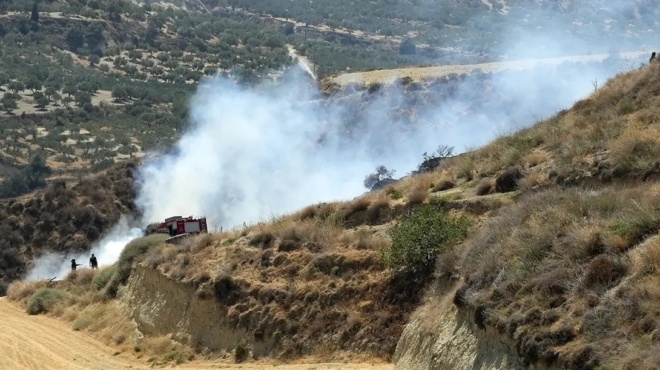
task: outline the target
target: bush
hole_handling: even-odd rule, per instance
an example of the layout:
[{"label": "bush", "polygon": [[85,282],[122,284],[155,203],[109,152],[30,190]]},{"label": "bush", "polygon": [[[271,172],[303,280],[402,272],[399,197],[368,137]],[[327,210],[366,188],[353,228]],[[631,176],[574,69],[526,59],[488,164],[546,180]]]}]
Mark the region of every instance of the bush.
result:
[{"label": "bush", "polygon": [[514,191],[518,189],[519,180],[523,178],[523,174],[521,170],[517,167],[510,167],[501,174],[496,178],[495,186],[495,190],[500,193],[504,193]]},{"label": "bush", "polygon": [[98,271],[92,280],[92,285],[93,289],[99,291],[106,287],[109,282],[116,271],[116,265],[112,265],[103,268]]},{"label": "bush", "polygon": [[234,354],[234,359],[236,363],[241,363],[247,360],[249,355],[249,350],[246,344],[241,342],[236,346]]},{"label": "bush", "polygon": [[484,179],[479,182],[479,183],[476,188],[476,195],[480,195],[478,196],[489,194],[492,189],[492,185],[490,180],[488,179]]},{"label": "bush", "polygon": [[127,244],[121,254],[118,261],[115,265],[115,271],[110,280],[106,285],[104,294],[108,297],[116,297],[118,287],[126,282],[130,276],[133,263],[136,258],[146,253],[150,248],[162,243],[169,237],[169,235],[161,234],[155,234],[136,239]]},{"label": "bush", "polygon": [[27,314],[33,315],[48,312],[54,308],[58,304],[64,301],[68,297],[67,293],[61,290],[52,288],[41,288],[30,296],[27,303]]},{"label": "bush", "polygon": [[469,225],[469,219],[449,216],[446,212],[434,206],[423,206],[402,219],[399,223],[390,230],[390,234],[392,241],[392,246],[383,250],[381,256],[386,266],[397,271],[430,271],[429,267],[432,267],[438,254],[466,238]]}]

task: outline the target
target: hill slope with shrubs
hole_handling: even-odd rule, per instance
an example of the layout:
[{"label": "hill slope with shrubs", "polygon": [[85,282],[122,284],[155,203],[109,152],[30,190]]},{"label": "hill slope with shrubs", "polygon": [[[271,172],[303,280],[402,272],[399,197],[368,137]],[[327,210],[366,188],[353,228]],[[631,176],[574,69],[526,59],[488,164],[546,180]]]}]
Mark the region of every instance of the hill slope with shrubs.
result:
[{"label": "hill slope with shrubs", "polygon": [[92,243],[111,227],[117,223],[122,215],[133,215],[137,213],[134,204],[133,170],[136,165],[130,161],[96,175],[86,177],[78,181],[55,180],[44,189],[27,196],[0,202],[0,288],[0,293],[4,293],[8,283],[21,277],[36,258],[49,251],[72,253],[89,250]]}]

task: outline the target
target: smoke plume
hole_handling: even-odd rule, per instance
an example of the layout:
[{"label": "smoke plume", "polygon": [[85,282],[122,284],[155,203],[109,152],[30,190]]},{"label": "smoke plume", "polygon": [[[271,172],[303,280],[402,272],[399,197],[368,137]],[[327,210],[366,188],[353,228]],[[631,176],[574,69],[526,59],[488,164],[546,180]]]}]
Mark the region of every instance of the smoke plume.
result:
[{"label": "smoke plume", "polygon": [[[265,82],[253,87],[241,86],[229,78],[213,78],[202,81],[190,103],[190,125],[187,131],[171,151],[151,156],[139,171],[137,204],[143,215],[140,226],[172,216],[207,216],[210,232],[263,221],[317,202],[350,199],[364,193],[363,178],[381,164],[402,176],[417,168],[424,152],[431,152],[440,145],[453,146],[458,153],[487,144],[497,137],[530,125],[569,107],[618,72],[638,66],[643,59],[623,60],[615,55],[609,59],[592,62],[569,61],[561,64],[538,65],[532,69],[453,76],[424,86],[421,90],[413,91],[410,86],[372,87],[366,90],[348,88],[332,98],[325,98],[306,73],[299,70],[288,71],[278,82]],[[115,262],[125,243],[140,234],[125,222],[118,225],[92,249],[102,264]],[[511,45],[511,54],[518,58],[532,58],[536,55],[524,55],[523,44],[542,45],[547,54],[560,55],[567,40],[559,44],[541,35],[517,35],[513,24],[503,35],[502,46]],[[75,256],[48,255],[39,260],[27,278],[60,277],[69,269],[69,260]],[[74,258],[85,265],[89,256],[81,255]],[[583,41],[577,40],[572,45],[584,45]]]},{"label": "smoke plume", "polygon": [[106,235],[93,244],[90,252],[81,252],[65,254],[49,253],[41,256],[36,262],[25,278],[27,280],[34,280],[49,279],[53,278],[60,279],[64,278],[71,270],[71,260],[75,259],[76,264],[80,264],[82,268],[89,267],[89,259],[93,253],[97,258],[100,267],[111,264],[118,260],[120,254],[126,244],[135,238],[141,236],[141,229],[132,227],[128,219],[122,218]]}]

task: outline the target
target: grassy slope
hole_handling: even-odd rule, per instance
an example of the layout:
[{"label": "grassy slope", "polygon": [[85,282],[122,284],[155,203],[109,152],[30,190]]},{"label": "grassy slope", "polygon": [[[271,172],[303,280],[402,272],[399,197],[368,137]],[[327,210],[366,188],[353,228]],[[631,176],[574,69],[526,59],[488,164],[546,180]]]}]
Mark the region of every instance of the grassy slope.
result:
[{"label": "grassy slope", "polygon": [[658,365],[660,359],[654,354],[658,337],[657,326],[660,276],[657,269],[659,248],[660,210],[658,179],[660,174],[660,140],[657,109],[660,65],[654,64],[616,77],[591,96],[553,118],[514,135],[500,139],[482,149],[451,160],[445,169],[460,179],[474,179],[473,183],[493,183],[493,179],[509,166],[518,166],[524,175],[516,203],[488,221],[461,247],[440,257],[440,261],[452,261],[437,268],[460,280],[460,288],[454,299],[455,304],[474,311],[475,323],[481,327],[489,326],[512,338],[521,357],[530,363],[545,363],[570,368],[647,368]]},{"label": "grassy slope", "polygon": [[[441,170],[417,176],[365,198],[348,203],[312,206],[295,214],[238,232],[201,237],[180,246],[163,246],[151,252],[142,262],[177,280],[200,280],[199,294],[214,296],[216,283],[231,281],[236,302],[220,302],[232,306],[238,325],[256,326],[262,319],[276,319],[284,333],[283,354],[299,355],[323,350],[313,345],[302,349],[301,342],[325,347],[390,356],[404,324],[424,292],[415,276],[394,274],[381,263],[378,251],[391,245],[386,232],[403,214],[422,203],[471,217],[475,226],[466,242],[441,254],[435,271],[438,279],[459,279],[461,285],[454,303],[474,311],[478,326],[491,326],[514,339],[521,356],[530,362],[544,362],[571,368],[603,366],[643,368],[658,362],[654,353],[657,321],[659,244],[656,235],[660,226],[658,176],[660,172],[657,95],[660,84],[660,65],[656,64],[614,78],[596,93],[553,118],[477,150],[448,160]],[[515,192],[500,193],[503,172],[515,165],[523,175]],[[447,180],[457,186],[443,191],[437,185]]]},{"label": "grassy slope", "polygon": [[[474,312],[479,326],[491,326],[512,337],[522,358],[531,363],[538,362],[571,368],[655,363],[652,341],[656,340],[657,305],[657,233],[660,228],[660,188],[654,183],[660,173],[657,97],[660,65],[653,65],[615,77],[589,98],[575,104],[574,108],[509,137],[504,137],[483,148],[448,160],[441,170],[414,177],[368,197],[348,203],[313,206],[272,223],[249,228],[238,234],[221,234],[179,247],[167,247],[156,251],[144,262],[176,280],[203,279],[209,283],[200,285],[200,294],[225,278],[235,281],[239,298],[235,303],[237,325],[251,325],[268,316],[279,317],[286,334],[292,319],[302,324],[296,341],[286,336],[284,347],[295,348],[299,341],[388,357],[399,332],[424,291],[411,275],[397,275],[383,266],[378,251],[391,245],[387,232],[409,208],[422,203],[470,216],[475,226],[468,241],[439,255],[436,273],[438,279],[459,279],[461,285],[455,303]],[[517,190],[502,194],[503,175],[516,166],[521,174]],[[453,189],[437,191],[444,180],[457,184]],[[324,331],[314,331],[312,323],[320,323]],[[269,305],[264,296],[278,297]],[[387,291],[398,299],[388,299]]]}]

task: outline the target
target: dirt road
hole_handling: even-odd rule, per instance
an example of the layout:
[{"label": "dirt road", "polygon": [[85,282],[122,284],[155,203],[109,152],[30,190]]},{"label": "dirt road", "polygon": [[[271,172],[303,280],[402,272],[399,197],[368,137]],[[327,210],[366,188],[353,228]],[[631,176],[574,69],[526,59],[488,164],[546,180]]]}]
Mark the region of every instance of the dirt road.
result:
[{"label": "dirt road", "polygon": [[[581,55],[550,58],[517,60],[466,65],[445,65],[425,67],[414,67],[347,73],[329,77],[330,80],[340,85],[346,85],[352,83],[360,83],[364,84],[379,83],[391,83],[398,79],[406,76],[410,77],[415,81],[419,81],[426,78],[436,78],[445,76],[455,73],[457,74],[468,73],[479,70],[483,72],[494,72],[506,70],[521,70],[530,69],[540,65],[555,65],[566,62],[600,62],[614,55],[608,54],[592,54],[590,55]],[[644,56],[650,55],[651,51],[645,50],[644,51],[626,52],[618,54],[621,58],[630,60]]]},{"label": "dirt road", "polygon": [[[83,333],[73,331],[68,323],[44,316],[29,316],[20,308],[5,298],[0,298],[0,369],[22,370],[27,369],[49,370],[53,369],[82,370],[151,369],[148,362],[134,358],[131,354],[116,354],[115,350],[92,338]],[[311,364],[281,365],[260,363],[240,365],[219,362],[206,361],[184,364],[175,367],[182,369],[227,369],[260,370],[272,369],[287,370],[356,370],[360,369],[383,370],[392,370],[394,366],[387,364]]]}]

